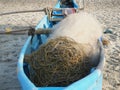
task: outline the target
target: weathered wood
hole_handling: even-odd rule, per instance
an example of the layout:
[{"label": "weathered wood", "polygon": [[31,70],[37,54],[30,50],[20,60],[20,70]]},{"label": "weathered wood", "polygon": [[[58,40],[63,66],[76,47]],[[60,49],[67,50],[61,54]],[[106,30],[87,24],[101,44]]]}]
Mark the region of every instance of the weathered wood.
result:
[{"label": "weathered wood", "polygon": [[41,29],[35,30],[35,33],[33,34],[48,34],[52,33],[53,30],[49,28],[45,29],[41,28],[43,29],[39,28]]},{"label": "weathered wood", "polygon": [[38,10],[32,10],[20,11],[8,12],[4,13],[0,13],[0,16],[13,14],[24,13],[37,12],[44,12],[46,10],[44,9],[40,9]]},{"label": "weathered wood", "polygon": [[[12,30],[12,29],[8,31],[0,31],[1,36],[2,35],[6,34],[7,35],[11,34],[14,35],[20,35],[29,33],[29,35],[38,34],[48,34],[52,33],[52,29],[49,28],[45,29],[41,28],[36,30],[33,28],[25,28],[27,29],[17,30]],[[32,30],[32,34],[31,32]]]}]

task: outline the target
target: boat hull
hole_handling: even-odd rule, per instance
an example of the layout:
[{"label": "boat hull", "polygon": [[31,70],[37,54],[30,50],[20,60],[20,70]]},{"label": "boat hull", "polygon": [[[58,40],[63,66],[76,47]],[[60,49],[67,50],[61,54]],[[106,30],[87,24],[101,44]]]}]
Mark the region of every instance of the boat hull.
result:
[{"label": "boat hull", "polygon": [[[101,41],[101,37],[99,40],[101,47],[100,58],[98,66],[95,69],[94,66],[90,72],[91,72],[91,73],[82,79],[75,82],[66,87],[36,87],[29,79],[27,75],[28,67],[29,66],[24,63],[24,58],[25,54],[29,54],[34,51],[38,49],[39,45],[45,43],[48,36],[46,35],[35,35],[32,41],[32,44],[31,42],[31,38],[33,37],[29,36],[21,51],[18,62],[17,69],[18,78],[21,85],[22,90],[102,90],[102,85],[103,73],[102,73],[104,62],[104,53]],[[43,19],[40,21],[36,27],[36,31],[39,28],[49,28],[53,27],[53,23],[52,22],[48,20],[47,16],[45,15]],[[60,8],[60,0],[58,0],[58,2],[56,6],[54,7],[56,8]],[[74,3],[75,4],[74,7],[77,8],[78,8],[78,5]]]}]

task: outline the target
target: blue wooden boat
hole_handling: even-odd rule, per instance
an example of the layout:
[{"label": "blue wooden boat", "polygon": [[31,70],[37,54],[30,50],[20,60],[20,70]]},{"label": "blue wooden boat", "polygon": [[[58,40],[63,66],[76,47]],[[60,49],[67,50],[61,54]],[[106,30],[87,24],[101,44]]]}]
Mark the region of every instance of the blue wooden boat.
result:
[{"label": "blue wooden boat", "polygon": [[[22,88],[22,90],[102,90],[102,74],[104,62],[104,53],[102,43],[101,43],[102,39],[103,38],[99,38],[100,45],[101,45],[100,50],[101,50],[100,55],[100,59],[95,61],[99,61],[97,67],[93,67],[90,72],[87,76],[73,83],[72,83],[66,87],[37,87],[30,81],[28,77],[27,72],[29,68],[24,62],[24,58],[25,54],[29,54],[33,51],[37,50],[40,44],[42,44],[46,42],[47,37],[48,36],[43,34],[41,35],[36,35],[33,37],[32,44],[31,41],[32,36],[29,36],[21,51],[18,62],[17,70],[18,78]],[[48,16],[46,14],[43,19],[40,21],[36,27],[36,30],[40,28],[50,28],[54,26],[55,22],[53,24],[53,22],[48,20]],[[73,8],[79,8],[76,2],[74,1],[76,0],[73,0]],[[60,5],[60,0],[58,0],[58,2],[55,7],[56,8],[63,8]],[[54,12],[59,14],[62,12],[58,11],[60,12]],[[54,17],[56,18],[59,16]]]}]

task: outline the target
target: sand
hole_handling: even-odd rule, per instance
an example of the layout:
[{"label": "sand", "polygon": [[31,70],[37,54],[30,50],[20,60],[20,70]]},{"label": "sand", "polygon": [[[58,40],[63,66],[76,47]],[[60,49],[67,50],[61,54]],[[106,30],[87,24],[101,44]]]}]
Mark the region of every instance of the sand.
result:
[{"label": "sand", "polygon": [[[97,17],[98,20],[103,24],[104,28],[104,29],[108,29],[112,31],[113,33],[110,34],[110,33],[104,35],[109,41],[110,39],[110,43],[108,47],[104,47],[105,49],[105,57],[106,61],[103,73],[103,90],[120,90],[120,0],[85,0],[85,11],[90,13]],[[21,49],[25,42],[27,38],[27,35],[18,35],[20,36],[14,35],[0,35],[0,90],[21,90],[20,85],[17,79],[17,71],[16,73],[17,62],[19,55]],[[41,18],[43,17],[44,13],[28,13],[26,14],[18,14],[14,15],[0,16],[0,29],[1,31],[5,29],[6,27],[10,27],[14,29],[21,29],[25,27],[34,26],[38,23]],[[0,13],[5,12],[11,11],[26,10],[35,9],[39,9],[43,7],[50,6],[54,6],[56,0],[0,0]]]}]

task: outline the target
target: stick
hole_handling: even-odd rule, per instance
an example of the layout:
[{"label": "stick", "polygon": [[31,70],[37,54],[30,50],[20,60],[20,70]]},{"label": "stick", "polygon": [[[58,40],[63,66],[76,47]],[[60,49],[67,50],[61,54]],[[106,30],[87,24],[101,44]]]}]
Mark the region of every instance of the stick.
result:
[{"label": "stick", "polygon": [[0,34],[8,34],[19,33],[24,31],[24,32],[29,30],[31,28],[27,29],[17,30],[11,31],[13,30],[7,31],[0,31]]},{"label": "stick", "polygon": [[41,29],[35,30],[35,34],[48,34],[52,33],[53,30],[49,28],[45,29],[39,28]]},{"label": "stick", "polygon": [[[15,35],[20,35],[28,33],[29,35],[38,34],[48,34],[52,33],[53,30],[49,28],[46,29],[40,28],[36,30],[32,30],[35,28],[27,28],[29,29],[25,28],[27,29],[17,30],[15,30],[11,31],[13,30],[9,31],[0,31],[1,36],[2,35],[6,34],[6,35],[10,34]],[[27,31],[27,32],[26,33],[26,31]],[[31,33],[31,31],[32,31],[32,32]]]},{"label": "stick", "polygon": [[39,10],[31,10],[21,11],[17,11],[11,12],[1,13],[0,16],[13,14],[23,13],[36,12],[41,12],[45,11],[45,9],[41,9]]},{"label": "stick", "polygon": [[[43,12],[47,9],[45,8],[37,10],[30,10],[22,11],[18,11],[10,12],[0,13],[0,16],[13,14],[24,13],[37,12]],[[57,10],[55,11],[63,10],[58,8],[54,8],[51,10]]]}]

